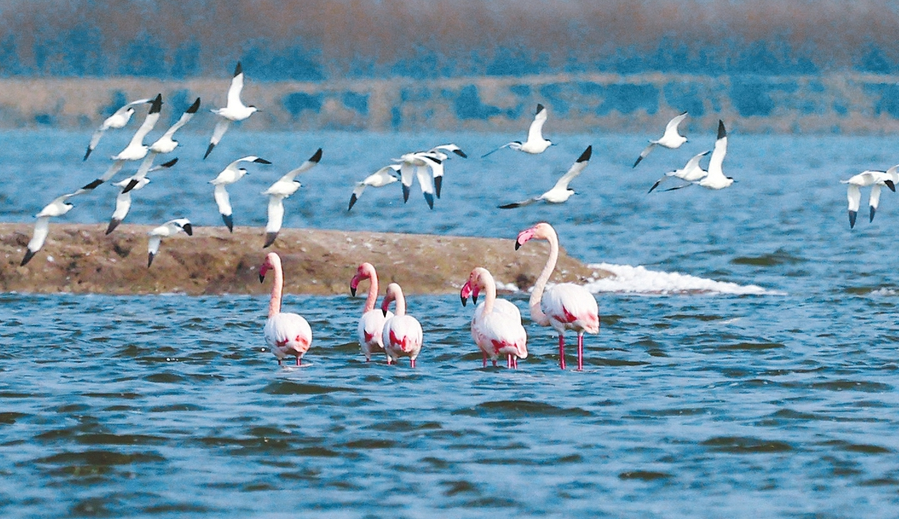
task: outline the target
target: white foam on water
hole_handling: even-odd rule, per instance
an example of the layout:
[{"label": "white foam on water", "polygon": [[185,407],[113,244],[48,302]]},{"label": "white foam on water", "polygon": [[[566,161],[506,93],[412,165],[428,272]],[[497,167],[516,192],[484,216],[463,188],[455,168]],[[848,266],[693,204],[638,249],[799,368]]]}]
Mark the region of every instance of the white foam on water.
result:
[{"label": "white foam on water", "polygon": [[605,270],[614,274],[607,278],[589,280],[584,286],[592,293],[600,293],[607,292],[664,295],[671,294],[718,294],[741,295],[786,295],[781,292],[767,290],[757,285],[741,285],[734,283],[717,281],[674,272],[666,272],[649,270],[641,266],[618,265],[603,263],[587,265],[591,268]]}]

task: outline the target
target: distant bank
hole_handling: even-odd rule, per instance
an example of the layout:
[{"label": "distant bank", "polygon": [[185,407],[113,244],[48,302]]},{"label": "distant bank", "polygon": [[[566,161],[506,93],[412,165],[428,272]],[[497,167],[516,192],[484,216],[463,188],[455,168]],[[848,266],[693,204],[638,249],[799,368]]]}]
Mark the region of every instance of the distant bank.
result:
[{"label": "distant bank", "polygon": [[[349,293],[349,282],[360,262],[367,261],[376,266],[383,286],[392,281],[400,283],[408,294],[456,294],[473,267],[487,267],[500,282],[530,289],[546,261],[548,246],[540,241],[514,251],[514,240],[447,236],[297,229],[283,229],[271,249],[262,249],[263,228],[235,227],[233,235],[220,227],[195,227],[193,237],[181,235],[164,240],[151,268],[147,268],[147,226],[123,224],[110,236],[104,235],[106,224],[51,224],[50,234],[42,250],[24,267],[19,266],[33,229],[31,224],[0,224],[0,292],[134,294],[186,293],[190,295],[213,294],[260,294],[270,292],[272,282],[259,283],[258,268],[267,252],[278,252],[284,264],[286,293],[328,295]],[[606,277],[609,273],[588,268],[562,251],[552,282],[572,281],[577,282]]]},{"label": "distant bank", "polygon": [[[550,119],[545,127],[546,134],[603,131],[647,133],[647,129],[660,130],[671,115],[687,110],[690,114],[689,128],[713,132],[719,118],[727,121],[729,130],[747,132],[876,134],[899,132],[899,76],[855,73],[773,76],[751,75],[715,76],[651,73],[627,75],[611,74],[561,74],[506,77],[477,77],[418,80],[400,78],[318,82],[263,82],[254,78],[252,69],[247,69],[243,101],[259,106],[265,111],[242,124],[245,130],[486,131],[517,132],[522,138],[538,102],[550,107]],[[0,79],[0,128],[14,129],[44,127],[91,129],[127,100],[163,93],[165,99],[164,116],[174,121],[196,96],[203,98],[203,110],[224,105],[229,76],[214,79],[166,80],[126,77],[67,79]]]}]

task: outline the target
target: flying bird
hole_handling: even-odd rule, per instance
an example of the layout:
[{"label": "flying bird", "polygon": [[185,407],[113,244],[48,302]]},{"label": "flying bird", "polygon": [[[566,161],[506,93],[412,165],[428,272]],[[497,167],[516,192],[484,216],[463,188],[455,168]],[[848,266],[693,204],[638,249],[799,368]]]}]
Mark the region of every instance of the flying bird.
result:
[{"label": "flying bird", "polygon": [[483,158],[499,150],[507,147],[519,151],[531,154],[538,154],[544,152],[548,147],[552,145],[551,141],[543,138],[542,133],[542,129],[547,119],[548,114],[546,108],[541,104],[538,103],[534,119],[529,128],[527,140],[523,143],[519,141],[514,141],[501,146],[483,155]]},{"label": "flying bird", "polygon": [[701,159],[711,151],[707,150],[692,157],[682,169],[675,170],[667,173],[657,181],[653,185],[647,193],[650,193],[666,180],[670,178],[678,178],[690,182],[697,181],[707,175],[707,171],[702,169],[700,165]]},{"label": "flying bird", "polygon": [[423,195],[429,207],[433,209],[435,192],[432,167],[442,164],[442,160],[437,158],[436,154],[426,152],[414,152],[404,154],[398,159],[393,160],[400,164],[400,178],[402,186],[404,203],[408,201],[409,196],[414,178],[417,178]]},{"label": "flying bird", "polygon": [[[130,209],[132,201],[132,192],[139,190],[146,186],[151,180],[144,175],[136,181],[134,176],[112,184],[121,188],[123,190],[117,195],[115,208],[105,234],[107,235],[114,231],[117,226],[124,220]],[[176,158],[165,163],[150,168],[148,172],[152,172],[168,168],[177,163],[178,159]]]},{"label": "flying bird", "polygon": [[227,95],[227,100],[225,108],[211,109],[212,112],[221,117],[218,121],[214,129],[213,135],[203,158],[208,157],[212,150],[220,141],[232,122],[242,121],[248,118],[259,109],[252,105],[245,106],[241,100],[240,97],[244,84],[244,74],[240,62],[238,62],[235,69]]},{"label": "flying bird", "polygon": [[172,236],[180,232],[185,232],[188,236],[192,236],[192,226],[190,222],[187,218],[179,218],[167,222],[160,226],[153,229],[148,233],[149,237],[148,248],[148,269],[151,265],[154,258],[158,253],[162,238]]},{"label": "flying bird", "polygon": [[510,209],[529,205],[536,202],[543,201],[549,203],[562,203],[568,200],[576,191],[569,189],[570,182],[580,174],[588,164],[592,154],[592,145],[587,148],[570,168],[556,183],[550,190],[538,196],[518,202],[497,206],[502,209]]},{"label": "flying bird", "polygon": [[435,196],[439,199],[441,195],[442,184],[444,173],[444,162],[451,156],[444,152],[450,152],[467,159],[467,155],[456,144],[445,144],[433,147],[426,153],[436,159],[429,164],[431,171],[435,189]]},{"label": "flying bird", "polygon": [[120,129],[127,125],[131,118],[135,110],[134,106],[151,102],[153,99],[147,98],[130,102],[115,111],[112,115],[105,119],[101,125],[93,134],[83,159],[86,161],[99,142],[107,129]]},{"label": "flying bird", "polygon": [[381,168],[361,181],[357,182],[352,192],[347,210],[350,211],[361,196],[367,187],[382,187],[396,182],[400,180],[398,172],[401,168],[401,164],[392,164]]},{"label": "flying bird", "polygon": [[709,189],[718,190],[726,188],[732,185],[736,181],[731,177],[727,177],[723,174],[722,165],[726,154],[727,144],[727,139],[726,132],[723,121],[719,120],[717,138],[710,159],[707,174],[697,181],[693,181],[680,186],[674,187],[667,190],[668,191],[684,188],[694,184]]},{"label": "flying bird", "polygon": [[250,162],[264,164],[271,164],[271,162],[255,156],[247,156],[236,160],[229,164],[225,169],[221,171],[217,177],[209,182],[214,185],[214,198],[224,222],[228,228],[229,232],[233,232],[233,226],[232,209],[229,195],[225,187],[239,181],[248,171],[244,168],[239,168],[238,165],[242,162]]},{"label": "flying bird", "polygon": [[32,237],[27,246],[26,253],[19,266],[25,266],[31,259],[43,246],[49,231],[49,221],[51,217],[61,216],[67,213],[73,208],[72,204],[67,203],[68,199],[78,194],[77,190],[75,193],[71,193],[59,196],[41,210],[36,215],[37,219]]},{"label": "flying bird", "polygon": [[263,248],[269,247],[275,240],[281,227],[284,213],[283,200],[297,191],[302,184],[294,180],[296,176],[307,171],[319,163],[322,156],[322,151],[320,147],[311,157],[297,168],[287,173],[261,194],[269,196],[268,209],[268,219],[266,227],[266,237]]},{"label": "flying bird", "polygon": [[894,166],[885,172],[868,170],[853,176],[849,179],[840,181],[841,183],[848,184],[847,193],[850,228],[854,228],[855,223],[860,204],[861,195],[860,188],[865,187],[871,187],[869,198],[869,222],[872,222],[879,203],[882,185],[887,186],[890,190],[895,192],[897,183],[899,183],[899,174],[896,173],[899,166]]},{"label": "flying bird", "polygon": [[674,149],[678,148],[687,141],[687,138],[679,134],[678,126],[688,115],[686,111],[670,120],[667,125],[663,136],[657,140],[650,140],[648,146],[643,150],[633,166],[635,167],[657,146],[661,146],[670,149]]}]

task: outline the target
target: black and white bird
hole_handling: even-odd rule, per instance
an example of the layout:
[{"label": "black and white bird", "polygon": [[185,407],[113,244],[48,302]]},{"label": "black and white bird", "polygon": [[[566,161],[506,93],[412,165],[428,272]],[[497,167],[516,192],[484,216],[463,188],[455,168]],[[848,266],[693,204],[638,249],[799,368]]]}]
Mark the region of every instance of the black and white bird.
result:
[{"label": "black and white bird", "polygon": [[689,114],[685,111],[669,121],[662,137],[657,140],[650,140],[648,146],[644,148],[640,155],[633,165],[635,167],[657,146],[661,146],[670,149],[675,149],[687,142],[687,138],[679,134],[678,126]]},{"label": "black and white bird", "polygon": [[399,171],[402,166],[399,164],[392,164],[381,168],[361,181],[356,183],[350,198],[347,211],[350,211],[361,196],[367,187],[373,187],[377,188],[386,186],[399,181],[400,179]]},{"label": "black and white bird", "polygon": [[232,209],[229,195],[225,187],[236,182],[247,174],[247,169],[238,167],[241,162],[249,162],[263,164],[272,164],[267,160],[254,156],[245,156],[230,163],[225,169],[221,171],[217,177],[209,182],[214,185],[214,198],[224,222],[228,228],[229,232],[233,232],[233,226]]},{"label": "black and white bird", "polygon": [[81,194],[91,191],[100,185],[109,180],[119,172],[127,161],[134,161],[143,159],[147,155],[149,147],[143,144],[144,137],[152,130],[159,118],[162,104],[162,97],[160,93],[152,102],[148,114],[141,126],[129,142],[128,146],[118,154],[111,157],[113,162],[103,175],[79,189],[75,194]]},{"label": "black and white bird", "polygon": [[548,114],[546,108],[541,104],[538,103],[535,116],[529,128],[527,140],[523,143],[519,141],[513,141],[491,151],[481,156],[483,158],[499,150],[507,147],[519,151],[531,154],[536,154],[543,153],[548,147],[552,145],[551,141],[543,138],[542,129],[547,119]]},{"label": "black and white bird", "polygon": [[652,185],[648,193],[650,193],[666,180],[672,178],[677,178],[691,183],[699,180],[706,176],[708,172],[700,167],[700,162],[703,157],[711,152],[707,150],[692,157],[682,169],[675,170],[667,173]]},{"label": "black and white bird", "polygon": [[135,106],[153,101],[153,99],[147,98],[130,102],[116,110],[112,115],[105,119],[99,128],[93,133],[85,154],[83,160],[86,160],[99,143],[106,130],[111,129],[120,129],[127,125],[135,111]]},{"label": "black and white bird", "polygon": [[[112,184],[121,188],[123,190],[117,195],[115,208],[105,234],[107,235],[114,231],[117,226],[124,220],[130,209],[132,202],[132,192],[140,190],[150,182],[150,179],[144,174],[136,181],[134,176]],[[153,172],[171,167],[177,163],[178,159],[176,158],[165,163],[150,168],[147,172]]]},{"label": "black and white bird", "polygon": [[220,141],[228,129],[231,122],[243,121],[260,109],[252,105],[244,105],[240,97],[244,84],[244,74],[240,62],[238,62],[235,69],[227,95],[227,101],[225,107],[217,109],[211,109],[211,111],[220,117],[216,125],[208,147],[204,155],[204,159],[209,156],[213,149]]},{"label": "black and white bird", "polygon": [[192,236],[192,226],[190,222],[187,218],[179,218],[167,222],[160,226],[153,229],[148,233],[149,237],[148,246],[148,269],[151,265],[154,258],[158,253],[162,238],[169,237],[183,231],[189,236]]},{"label": "black and white bird", "polygon": [[36,215],[37,219],[32,237],[27,246],[26,253],[19,266],[25,266],[32,258],[43,246],[49,231],[49,222],[50,218],[64,215],[72,209],[73,205],[66,202],[72,197],[79,193],[75,192],[59,196],[41,210]]},{"label": "black and white bird", "polygon": [[122,193],[126,193],[134,188],[149,170],[158,154],[168,154],[175,150],[179,144],[173,137],[176,132],[194,117],[200,106],[200,98],[198,97],[195,101],[167,131],[149,147],[147,154],[144,158],[136,174],[132,176],[128,185],[124,186]]},{"label": "black and white bird", "polygon": [[570,168],[556,183],[553,188],[541,195],[523,201],[497,206],[502,209],[508,209],[520,207],[532,204],[541,201],[554,204],[563,203],[569,199],[576,191],[569,189],[570,182],[580,174],[588,164],[592,154],[592,145],[587,148]]},{"label": "black and white bird", "polygon": [[719,120],[717,138],[710,159],[707,174],[697,181],[693,181],[685,184],[668,189],[669,191],[683,188],[694,184],[709,189],[718,190],[726,188],[732,185],[735,181],[732,177],[728,177],[723,174],[723,161],[726,155],[727,143],[727,137],[725,128],[723,121]]},{"label": "black and white bird", "polygon": [[438,158],[436,154],[427,152],[412,152],[404,154],[398,159],[392,159],[400,165],[400,177],[402,188],[404,203],[408,201],[413,179],[417,179],[419,183],[422,193],[429,207],[433,210],[435,192],[433,167],[442,166],[442,160]]},{"label": "black and white bird", "polygon": [[861,195],[860,188],[871,186],[869,197],[869,222],[872,222],[879,204],[881,186],[886,186],[892,191],[896,192],[896,185],[899,181],[898,166],[894,166],[885,172],[868,170],[853,176],[849,179],[840,181],[841,183],[848,184],[847,193],[850,228],[854,228],[860,204]]},{"label": "black and white bird", "polygon": [[435,196],[439,199],[441,195],[442,184],[444,173],[444,162],[451,156],[447,152],[455,154],[463,158],[467,158],[467,156],[461,148],[454,144],[450,143],[436,146],[425,152],[438,160],[429,164],[431,171],[435,189]]},{"label": "black and white bird", "polygon": [[318,164],[322,156],[322,151],[320,147],[311,157],[297,168],[287,173],[261,194],[269,196],[267,215],[266,238],[262,248],[266,248],[273,244],[282,225],[284,212],[283,199],[287,198],[294,193],[301,187],[301,183],[295,180],[296,176],[309,170]]}]

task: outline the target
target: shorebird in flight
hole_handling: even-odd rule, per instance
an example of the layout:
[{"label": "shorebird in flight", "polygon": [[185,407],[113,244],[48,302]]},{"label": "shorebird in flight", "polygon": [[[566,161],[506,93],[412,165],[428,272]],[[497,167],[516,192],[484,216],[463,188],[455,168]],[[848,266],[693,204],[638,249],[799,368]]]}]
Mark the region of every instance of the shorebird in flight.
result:
[{"label": "shorebird in flight", "polygon": [[78,194],[77,190],[75,193],[71,193],[59,196],[41,210],[36,215],[37,219],[32,237],[27,246],[26,253],[19,266],[25,266],[32,258],[43,246],[49,231],[49,221],[51,217],[61,216],[67,213],[73,208],[72,204],[67,203],[68,199]]},{"label": "shorebird in flight", "polygon": [[400,177],[398,173],[401,167],[400,164],[392,164],[381,168],[361,181],[357,182],[351,195],[347,211],[350,211],[357,201],[362,195],[366,187],[382,187],[399,181]]},{"label": "shorebird in flight", "polygon": [[150,267],[156,254],[158,253],[162,238],[172,236],[183,230],[188,236],[192,236],[192,226],[190,222],[187,218],[181,218],[168,221],[164,224],[149,231],[148,252],[148,268]]},{"label": "shorebird in flight", "polygon": [[661,183],[670,178],[676,178],[684,180],[691,183],[699,180],[706,176],[708,172],[702,169],[699,163],[703,157],[709,153],[708,150],[698,154],[691,158],[683,168],[666,173],[662,178],[655,182],[648,192],[649,194],[658,187]]},{"label": "shorebird in flight", "polygon": [[885,172],[868,170],[853,176],[847,180],[840,181],[841,183],[848,184],[847,193],[850,228],[854,228],[861,197],[860,188],[871,186],[869,197],[869,222],[873,221],[879,202],[881,191],[881,186],[886,186],[892,191],[896,192],[896,184],[899,183],[898,164]]},{"label": "shorebird in flight", "polygon": [[567,201],[576,192],[568,187],[571,181],[579,175],[588,164],[592,154],[592,145],[587,148],[570,168],[556,183],[550,190],[538,196],[523,201],[497,206],[502,209],[510,209],[529,205],[533,203],[542,201],[555,204]]},{"label": "shorebird in flight", "polygon": [[274,243],[282,224],[284,212],[283,200],[293,194],[301,187],[301,183],[295,180],[296,176],[309,170],[318,164],[322,156],[322,150],[320,147],[311,157],[297,168],[287,173],[261,194],[269,196],[268,209],[268,218],[266,228],[266,237],[263,248],[267,248]]},{"label": "shorebird in flight", "polygon": [[241,92],[244,85],[244,75],[240,61],[236,66],[228,92],[226,106],[222,108],[210,110],[220,117],[214,129],[213,135],[203,158],[208,157],[212,150],[220,141],[232,122],[242,121],[248,118],[259,109],[252,105],[244,105],[240,98]]},{"label": "shorebird in flight", "polygon": [[110,116],[104,120],[100,127],[93,133],[85,154],[83,160],[86,160],[99,143],[106,130],[111,129],[120,129],[127,125],[131,118],[135,110],[134,106],[152,102],[154,99],[147,98],[129,102],[117,110]]},{"label": "shorebird in flight", "polygon": [[633,166],[635,167],[657,146],[661,146],[670,149],[674,149],[678,148],[687,141],[687,138],[679,134],[678,129],[678,125],[688,116],[686,111],[670,120],[667,125],[663,136],[657,140],[650,140],[648,146],[643,150]]},{"label": "shorebird in flight", "polygon": [[543,138],[542,133],[543,126],[547,119],[548,114],[546,108],[541,104],[538,103],[535,116],[529,128],[527,140],[523,143],[519,141],[513,141],[491,151],[481,156],[483,158],[499,150],[507,147],[516,150],[531,154],[538,154],[544,152],[548,147],[552,145],[551,141]]},{"label": "shorebird in flight", "polygon": [[229,195],[225,187],[239,181],[247,172],[247,169],[238,167],[241,162],[250,162],[264,164],[271,164],[271,162],[255,156],[246,156],[231,162],[225,169],[221,171],[217,177],[209,182],[214,185],[214,198],[224,222],[228,228],[229,232],[233,232],[233,226],[232,209]]},{"label": "shorebird in flight", "polygon": [[726,188],[732,185],[735,181],[732,177],[728,177],[723,174],[722,165],[726,154],[727,142],[726,130],[723,121],[719,120],[717,138],[710,159],[707,174],[699,180],[688,183],[668,189],[667,191],[681,189],[695,184],[708,189],[718,190]]},{"label": "shorebird in flight", "polygon": [[[144,174],[136,181],[134,176],[112,184],[121,188],[123,190],[117,195],[115,208],[105,234],[110,234],[124,220],[130,209],[132,201],[132,192],[139,190],[146,186],[151,181]],[[150,168],[147,172],[152,172],[172,167],[179,160],[176,158],[165,163]]]}]

